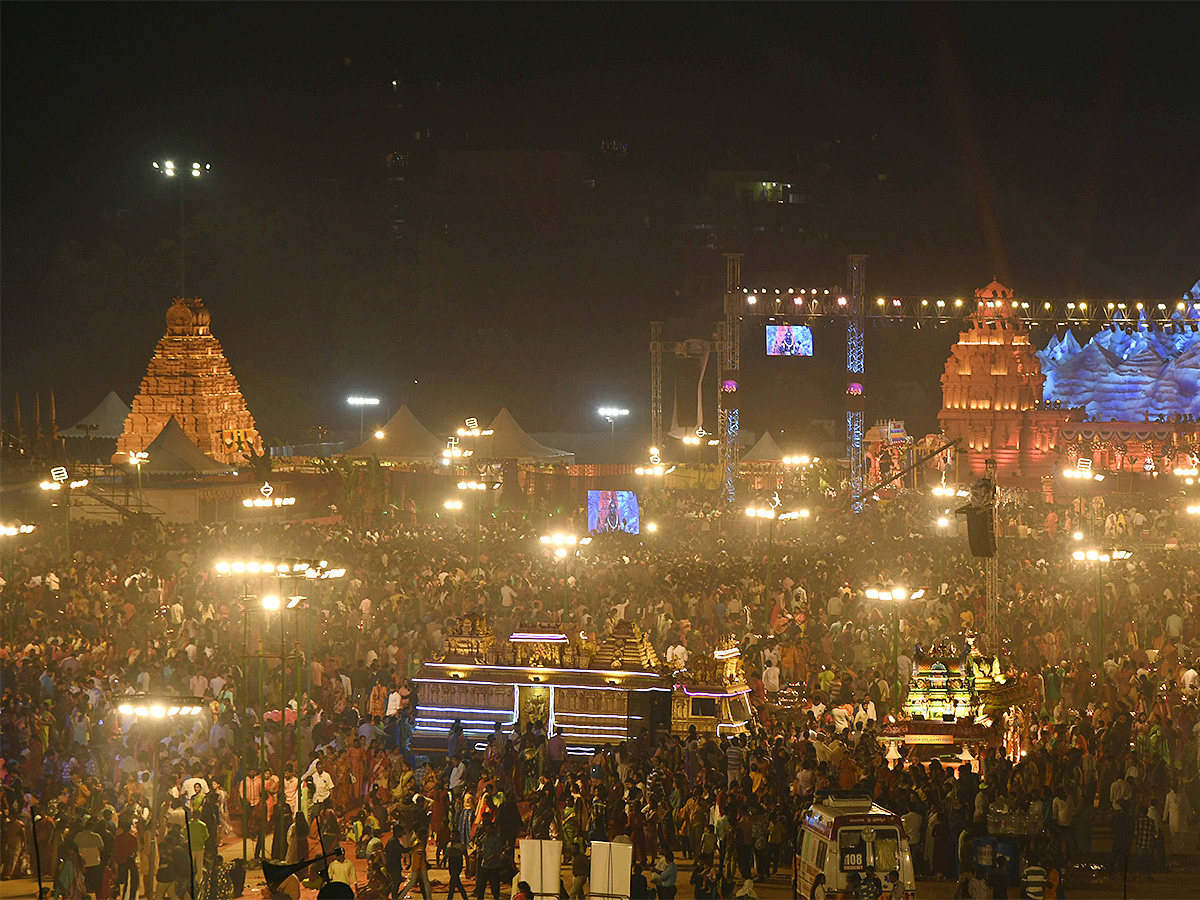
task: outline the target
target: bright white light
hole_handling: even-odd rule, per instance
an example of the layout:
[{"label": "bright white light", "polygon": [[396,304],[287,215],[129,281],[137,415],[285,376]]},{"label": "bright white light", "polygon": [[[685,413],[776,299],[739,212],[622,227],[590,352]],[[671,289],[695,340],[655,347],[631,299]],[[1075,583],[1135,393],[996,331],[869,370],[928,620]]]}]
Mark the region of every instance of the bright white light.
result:
[{"label": "bright white light", "polygon": [[949,522],[948,518],[944,517],[940,517],[937,521],[938,526],[944,528],[948,526]]},{"label": "bright white light", "polygon": [[648,532],[656,532],[658,527],[657,523],[653,522],[648,522],[646,526]]},{"label": "bright white light", "polygon": [[599,415],[606,418],[612,418],[626,416],[629,414],[629,410],[620,408],[610,407],[602,407],[597,410]]},{"label": "bright white light", "polygon": [[289,609],[293,609],[300,605],[306,598],[303,596],[294,596],[288,598],[287,607]]},{"label": "bright white light", "polygon": [[383,439],[385,437],[385,433],[381,430],[377,430],[374,434],[375,438],[379,439]]},{"label": "bright white light", "polygon": [[347,398],[347,404],[355,406],[377,406],[380,402],[379,398],[371,397],[352,396]]},{"label": "bright white light", "polygon": [[567,554],[566,548],[559,548],[555,550],[555,555],[559,558],[564,558]]},{"label": "bright white light", "polygon": [[893,588],[891,594],[893,599],[902,600],[907,599],[908,594],[907,589],[900,587],[896,588]]},{"label": "bright white light", "polygon": [[134,712],[134,707],[129,704],[123,704],[118,707],[118,711],[122,714],[127,715],[132,715]]},{"label": "bright white light", "polygon": [[875,588],[869,588],[865,590],[865,596],[869,599],[878,599],[880,592]]},{"label": "bright white light", "polygon": [[275,610],[280,607],[280,600],[278,596],[270,595],[262,598],[261,602],[264,609]]},{"label": "bright white light", "polygon": [[153,705],[149,711],[151,716],[157,718],[165,717],[166,713],[166,709],[161,705]]}]

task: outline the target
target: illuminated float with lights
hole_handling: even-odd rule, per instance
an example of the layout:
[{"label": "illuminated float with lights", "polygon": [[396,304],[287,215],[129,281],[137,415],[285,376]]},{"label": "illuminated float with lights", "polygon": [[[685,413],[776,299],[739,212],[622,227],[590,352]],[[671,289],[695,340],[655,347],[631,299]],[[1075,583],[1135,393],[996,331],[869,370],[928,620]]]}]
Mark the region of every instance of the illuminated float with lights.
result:
[{"label": "illuminated float with lights", "polygon": [[907,747],[909,762],[928,762],[934,759],[953,765],[972,763],[984,747],[1002,748],[1009,759],[1016,759],[1023,748],[1023,736],[1028,734],[1028,712],[1023,706],[1033,697],[1026,686],[1002,670],[998,657],[983,655],[970,635],[961,646],[948,639],[942,638],[926,652],[917,648],[902,719],[885,723],[880,736],[889,746],[887,757],[894,764],[902,758],[899,752],[900,745]]},{"label": "illuminated float with lights", "polygon": [[444,655],[423,664],[413,680],[417,688],[417,711],[412,742],[422,749],[443,750],[455,721],[461,724],[466,740],[480,748],[498,724],[505,733],[524,728],[526,723],[544,722],[548,734],[562,733],[571,754],[590,753],[594,748],[634,739],[646,729],[653,735],[667,732],[685,735],[693,724],[701,734],[727,734],[747,732],[750,720],[749,691],[741,666],[740,651],[730,638],[709,655],[696,654],[684,668],[673,671],[662,663],[645,634],[636,625],[621,620],[611,633],[594,642],[582,635],[540,628],[514,632],[501,642],[482,616],[464,616],[449,624]]}]

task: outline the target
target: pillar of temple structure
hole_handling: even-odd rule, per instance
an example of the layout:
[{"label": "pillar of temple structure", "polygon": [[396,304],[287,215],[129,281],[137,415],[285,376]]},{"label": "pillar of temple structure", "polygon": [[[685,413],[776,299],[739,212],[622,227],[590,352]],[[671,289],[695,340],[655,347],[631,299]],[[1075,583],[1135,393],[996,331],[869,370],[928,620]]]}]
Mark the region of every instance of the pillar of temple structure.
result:
[{"label": "pillar of temple structure", "polygon": [[231,464],[241,463],[249,449],[261,450],[261,439],[220,343],[210,332],[210,314],[200,298],[176,298],[166,313],[167,331],[157,345],[118,442],[118,452],[145,451],[173,415],[191,440],[205,453],[216,460]]},{"label": "pillar of temple structure", "polygon": [[960,460],[966,463],[960,474],[981,475],[987,459],[996,459],[1001,481],[1030,479],[1050,472],[1053,466],[1052,437],[1064,416],[1062,412],[1040,409],[1045,378],[1012,290],[996,282],[975,292],[976,306],[949,357],[941,380],[943,388],[943,405],[938,418],[945,436],[960,439]]}]

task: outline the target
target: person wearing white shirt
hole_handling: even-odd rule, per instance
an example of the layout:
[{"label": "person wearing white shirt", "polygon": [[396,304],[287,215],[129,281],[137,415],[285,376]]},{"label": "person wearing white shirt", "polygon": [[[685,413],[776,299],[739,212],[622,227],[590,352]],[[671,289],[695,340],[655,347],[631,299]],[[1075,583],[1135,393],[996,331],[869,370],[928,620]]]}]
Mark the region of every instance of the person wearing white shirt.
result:
[{"label": "person wearing white shirt", "polygon": [[1173,612],[1166,618],[1165,623],[1168,637],[1177,642],[1182,635],[1182,630],[1183,620],[1177,613]]},{"label": "person wearing white shirt", "polygon": [[197,698],[202,698],[209,687],[209,681],[203,674],[197,673],[190,678],[190,688],[191,696]]},{"label": "person wearing white shirt", "polygon": [[1164,823],[1170,836],[1170,851],[1173,855],[1184,856],[1188,854],[1188,848],[1192,818],[1189,797],[1177,785],[1172,784],[1171,790],[1167,793],[1164,806]]},{"label": "person wearing white shirt", "polygon": [[318,759],[315,764],[315,769],[312,774],[314,789],[313,801],[315,806],[326,803],[330,798],[334,783],[332,776],[329,772],[325,770],[323,761]]},{"label": "person wearing white shirt", "polygon": [[768,697],[773,699],[778,693],[780,689],[780,676],[781,672],[779,667],[773,660],[763,672],[763,685]]},{"label": "person wearing white shirt", "polygon": [[1194,696],[1200,688],[1200,673],[1198,673],[1194,664],[1183,673],[1180,679],[1180,686],[1185,696]]},{"label": "person wearing white shirt", "polygon": [[394,689],[389,693],[387,702],[385,716],[390,717],[398,715],[402,707],[403,699],[399,689]]}]

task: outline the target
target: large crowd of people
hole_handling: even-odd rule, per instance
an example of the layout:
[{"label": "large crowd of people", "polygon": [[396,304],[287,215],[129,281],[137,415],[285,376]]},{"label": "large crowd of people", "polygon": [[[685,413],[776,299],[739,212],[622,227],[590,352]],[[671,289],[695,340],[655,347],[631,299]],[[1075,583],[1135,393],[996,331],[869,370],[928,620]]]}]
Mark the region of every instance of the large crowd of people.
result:
[{"label": "large crowd of people", "polygon": [[[1132,557],[1106,564],[1073,560],[1071,550],[1118,537],[1118,521],[1006,495],[1001,517],[998,635],[983,634],[987,611],[983,560],[971,557],[964,540],[930,527],[932,498],[915,493],[872,504],[857,517],[814,497],[807,516],[772,522],[726,513],[709,496],[661,491],[644,505],[654,533],[601,535],[564,562],[545,553],[539,534],[586,530],[585,510],[551,510],[544,503],[484,516],[478,542],[471,524],[413,511],[378,527],[293,522],[202,524],[72,523],[69,560],[61,528],[5,539],[0,692],[0,876],[41,874],[53,897],[137,898],[155,877],[155,896],[234,897],[244,891],[247,861],[263,857],[296,863],[332,854],[266,889],[271,896],[298,896],[299,881],[347,880],[365,897],[431,896],[430,868],[447,869],[450,893],[500,896],[515,875],[518,837],[561,840],[569,896],[584,897],[591,841],[629,842],[633,849],[632,896],[754,897],[764,881],[795,889],[792,861],[804,809],[823,791],[858,789],[901,816],[919,876],[957,880],[963,896],[1054,896],[1076,861],[1093,858],[1093,827],[1112,828],[1111,866],[1145,876],[1195,852],[1200,634],[1200,558],[1191,539],[1165,544],[1184,527],[1164,501],[1142,514],[1133,498],[1120,505]],[[494,734],[481,751],[454,730],[443,747],[414,744],[415,669],[442,650],[449,621],[482,615],[497,635],[563,620],[595,640],[624,619],[638,625],[665,660],[680,666],[732,634],[739,641],[756,718],[745,736],[649,734],[578,758],[537,720]],[[879,729],[900,714],[916,651],[968,635],[999,661],[1028,712],[1018,748],[993,746],[959,768],[888,758]],[[223,577],[217,562],[268,557],[328,561],[346,576],[308,581],[299,607],[263,611],[261,596],[294,590],[271,576]],[[977,870],[974,843],[998,814],[1021,815],[1045,825],[1025,844],[1020,882],[1009,886],[1003,865]],[[130,716],[118,709],[142,694],[196,699],[192,715]],[[904,896],[892,872],[859,879],[857,897]],[[896,608],[867,597],[868,587],[925,590]]]}]

